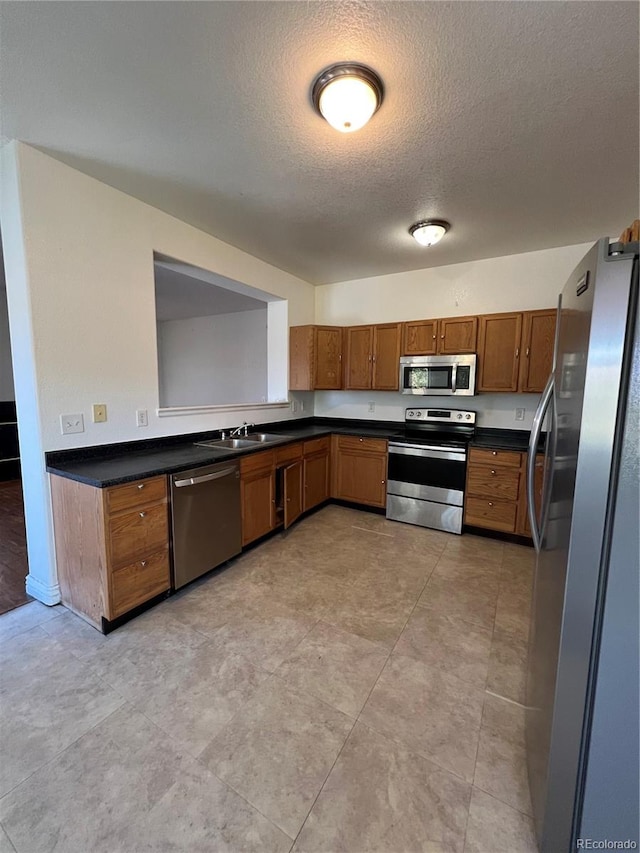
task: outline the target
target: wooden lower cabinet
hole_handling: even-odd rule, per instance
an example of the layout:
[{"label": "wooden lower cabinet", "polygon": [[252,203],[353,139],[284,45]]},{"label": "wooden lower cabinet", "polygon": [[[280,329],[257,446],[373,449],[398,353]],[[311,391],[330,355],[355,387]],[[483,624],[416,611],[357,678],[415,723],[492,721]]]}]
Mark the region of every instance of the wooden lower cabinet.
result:
[{"label": "wooden lower cabinet", "polygon": [[386,440],[345,436],[334,436],[332,463],[332,497],[352,502],[379,507],[386,507],[387,451],[387,444]]},{"label": "wooden lower cabinet", "polygon": [[[471,447],[469,452],[464,517],[465,524],[506,533],[513,533],[531,538],[531,533],[528,520],[526,484],[527,453]],[[536,473],[535,482],[536,504],[538,513],[541,499],[544,457],[541,453],[536,458]]]},{"label": "wooden lower cabinet", "polygon": [[57,564],[62,603],[100,630],[106,630],[108,623],[170,589],[169,534],[167,483],[165,475],[102,489],[57,476],[51,476],[51,489]]},{"label": "wooden lower cabinet", "polygon": [[276,527],[276,494],[275,455],[274,451],[270,450],[244,457],[240,461],[242,530],[242,545],[246,545],[265,535]]},{"label": "wooden lower cabinet", "polygon": [[330,495],[330,454],[331,446],[330,439],[328,436],[321,439],[312,440],[304,443],[304,511],[308,511],[329,499]]},{"label": "wooden lower cabinet", "polygon": [[283,522],[286,529],[297,520],[303,511],[303,497],[304,493],[303,482],[303,462],[300,460],[291,463],[285,467],[282,474],[283,490]]}]

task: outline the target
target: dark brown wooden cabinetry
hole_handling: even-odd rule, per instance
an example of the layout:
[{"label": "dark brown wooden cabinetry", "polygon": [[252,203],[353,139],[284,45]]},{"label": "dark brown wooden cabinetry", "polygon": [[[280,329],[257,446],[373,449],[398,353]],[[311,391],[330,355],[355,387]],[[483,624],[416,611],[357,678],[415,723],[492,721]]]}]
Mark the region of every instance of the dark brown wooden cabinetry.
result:
[{"label": "dark brown wooden cabinetry", "polygon": [[332,497],[352,502],[381,507],[386,506],[387,444],[386,440],[351,436],[334,436],[332,452]]},{"label": "dark brown wooden cabinetry", "polygon": [[474,316],[469,317],[445,318],[437,320],[423,320],[406,322],[402,324],[402,353],[407,356],[418,355],[451,354],[476,353],[478,318]]},{"label": "dark brown wooden cabinetry", "polygon": [[168,507],[166,477],[162,476],[102,489],[54,475],[51,479],[52,502],[56,547],[56,555],[62,603],[99,629],[104,631],[105,625],[170,588]]},{"label": "dark brown wooden cabinetry", "polygon": [[530,393],[543,391],[551,370],[554,348],[557,312],[552,310],[525,312],[523,316],[523,325],[520,358],[519,391]]},{"label": "dark brown wooden cabinetry", "polygon": [[240,459],[241,487],[242,536],[242,544],[246,545],[270,532],[276,525],[275,488],[275,452],[271,450],[245,457]]},{"label": "dark brown wooden cabinetry", "polygon": [[342,385],[342,351],[343,331],[341,327],[307,325],[290,328],[290,337],[289,360],[290,366],[289,389],[299,391],[326,390],[340,389]]},{"label": "dark brown wooden cabinetry", "polygon": [[519,361],[522,327],[522,313],[481,315],[480,322],[478,348],[478,367],[477,390],[482,391],[518,391]]},{"label": "dark brown wooden cabinetry", "polygon": [[306,441],[303,446],[304,468],[304,498],[303,505],[304,511],[310,510],[327,500],[330,495],[329,485],[330,469],[330,437],[325,437]]},{"label": "dark brown wooden cabinetry", "polygon": [[380,325],[349,327],[345,330],[345,339],[346,359],[344,388],[354,390],[398,390],[400,346],[400,324],[378,324]]}]

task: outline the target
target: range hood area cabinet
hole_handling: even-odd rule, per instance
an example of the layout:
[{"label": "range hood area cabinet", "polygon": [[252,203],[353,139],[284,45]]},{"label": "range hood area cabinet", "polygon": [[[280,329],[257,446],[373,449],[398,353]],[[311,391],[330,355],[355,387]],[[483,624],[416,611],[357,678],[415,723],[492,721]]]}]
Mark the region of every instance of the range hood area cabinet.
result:
[{"label": "range hood area cabinet", "polygon": [[478,316],[411,321],[403,323],[403,338],[402,355],[407,356],[446,354],[476,354],[478,321]]},{"label": "range hood area cabinet", "polygon": [[399,387],[399,368],[401,333],[401,327],[398,323],[348,327],[345,331],[345,357],[344,388],[351,390],[382,390],[397,391]]}]

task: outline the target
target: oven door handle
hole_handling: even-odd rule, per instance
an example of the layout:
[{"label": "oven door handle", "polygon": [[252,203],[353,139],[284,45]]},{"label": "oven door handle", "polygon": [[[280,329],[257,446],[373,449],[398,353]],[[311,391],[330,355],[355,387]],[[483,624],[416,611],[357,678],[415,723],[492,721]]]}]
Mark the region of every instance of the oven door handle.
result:
[{"label": "oven door handle", "polygon": [[390,454],[394,454],[453,461],[458,462],[466,462],[466,451],[463,449],[457,450],[449,448],[445,449],[434,446],[418,446],[407,444],[398,444],[394,443],[389,445],[388,449]]}]

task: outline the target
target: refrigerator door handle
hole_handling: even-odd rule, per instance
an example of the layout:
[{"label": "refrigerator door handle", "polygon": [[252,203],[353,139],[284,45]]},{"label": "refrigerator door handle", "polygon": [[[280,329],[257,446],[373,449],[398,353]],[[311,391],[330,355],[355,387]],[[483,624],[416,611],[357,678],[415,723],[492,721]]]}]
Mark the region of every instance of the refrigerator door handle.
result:
[{"label": "refrigerator door handle", "polygon": [[547,382],[534,417],[529,440],[527,467],[527,498],[529,519],[533,542],[536,552],[540,552],[541,542],[541,530],[538,525],[535,506],[535,473],[536,453],[546,412],[553,397],[554,381],[554,373],[552,372]]}]

